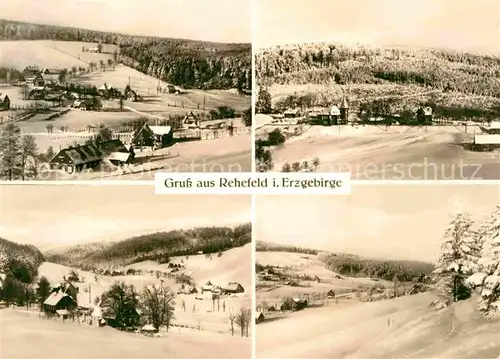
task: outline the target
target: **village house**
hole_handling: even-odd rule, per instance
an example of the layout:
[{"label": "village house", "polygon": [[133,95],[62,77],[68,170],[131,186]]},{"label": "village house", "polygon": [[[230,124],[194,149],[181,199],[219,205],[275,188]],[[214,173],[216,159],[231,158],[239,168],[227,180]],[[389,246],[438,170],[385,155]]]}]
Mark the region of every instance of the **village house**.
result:
[{"label": "village house", "polygon": [[135,157],[133,147],[128,148],[118,139],[112,139],[114,140],[103,141],[96,144],[97,147],[103,160],[109,160],[112,164],[117,166],[125,164],[131,163]]},{"label": "village house", "polygon": [[223,292],[226,293],[236,294],[237,293],[242,293],[244,292],[244,288],[243,287],[240,283],[236,282],[229,282],[227,286],[223,288]]},{"label": "village house", "polygon": [[134,133],[132,137],[131,144],[138,147],[147,147],[162,148],[170,146],[173,142],[173,132],[171,126],[151,126],[144,122]]},{"label": "village house", "polygon": [[[61,290],[56,292],[52,292],[49,296],[43,303],[45,310],[46,311],[52,314],[58,314],[62,316],[66,316],[77,307],[76,301],[69,295],[64,293]],[[58,313],[56,312],[61,311]]]},{"label": "village house", "polygon": [[10,109],[10,101],[9,97],[5,94],[0,93],[0,111],[5,111]]},{"label": "village house", "polygon": [[168,85],[167,84],[166,89],[169,94],[177,94],[180,92],[175,88],[176,87],[172,85]]},{"label": "village house", "polygon": [[416,119],[419,124],[431,125],[433,121],[433,112],[432,108],[427,106],[428,107],[421,107],[417,109],[416,114]]},{"label": "village house", "polygon": [[283,117],[286,118],[295,118],[299,116],[299,110],[297,109],[288,109],[290,110],[286,110],[283,114]]},{"label": "village house", "polygon": [[28,85],[28,86],[33,87],[43,87],[44,85],[44,80],[42,76],[41,72],[38,67],[34,66],[28,66],[22,72],[20,80]]},{"label": "village house", "polygon": [[87,169],[92,169],[99,165],[103,161],[109,161],[114,165],[122,165],[126,163],[130,163],[134,158],[133,148],[127,149],[119,139],[99,142],[98,144],[89,144],[66,148],[58,152],[49,162],[50,168],[56,170],[62,170],[72,174]]},{"label": "village house", "polygon": [[302,310],[306,308],[308,304],[308,302],[306,299],[292,298],[289,297],[285,299],[285,300],[281,306],[281,308],[280,306],[281,311],[297,311]]},{"label": "village house", "polygon": [[186,129],[198,129],[199,127],[199,120],[195,114],[191,111],[188,115],[185,116],[181,123],[183,128]]},{"label": "village house", "polygon": [[59,151],[49,162],[50,168],[54,170],[62,170],[70,174],[82,171],[82,170],[94,168],[102,162],[98,148],[94,145],[80,145],[82,146],[70,147]]},{"label": "village house", "polygon": [[257,324],[261,323],[265,321],[265,317],[263,313],[261,312],[255,312],[255,324]]},{"label": "village house", "polygon": [[314,124],[328,126],[337,125],[339,121],[341,113],[339,108],[335,105],[330,107],[330,109],[316,109],[310,112],[308,116],[310,124]]},{"label": "village house", "polygon": [[60,76],[63,71],[64,70],[56,69],[46,69],[42,71],[41,75],[45,86],[50,85],[59,85],[60,83]]}]

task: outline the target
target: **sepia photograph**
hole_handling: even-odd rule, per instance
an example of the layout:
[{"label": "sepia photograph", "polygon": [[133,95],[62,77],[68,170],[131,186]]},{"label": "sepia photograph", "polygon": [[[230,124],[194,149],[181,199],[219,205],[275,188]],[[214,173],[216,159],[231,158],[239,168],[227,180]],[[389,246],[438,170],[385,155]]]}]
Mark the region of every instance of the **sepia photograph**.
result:
[{"label": "sepia photograph", "polygon": [[104,358],[251,358],[252,298],[251,198],[246,196],[157,196],[149,186],[77,186],[57,185],[29,186],[20,185],[2,187],[2,212],[0,218],[0,350],[2,358],[33,359]]},{"label": "sepia photograph", "polygon": [[424,185],[355,185],[350,197],[257,196],[254,227],[256,242],[256,358],[354,358],[359,359],[444,358],[483,359],[500,357],[498,334],[500,327],[500,195],[497,185],[444,185],[435,183]]},{"label": "sepia photograph", "polygon": [[355,0],[347,2],[336,0],[257,0],[254,41],[256,89],[255,154],[258,172],[351,172],[354,180],[467,180],[500,179],[500,43],[497,38],[500,28],[500,1],[436,0],[405,1],[397,0]]},{"label": "sepia photograph", "polygon": [[250,0],[208,2],[203,0],[174,1],[170,0],[104,0],[100,1],[86,0],[18,0],[14,2],[3,0],[0,4],[0,180],[88,180],[101,179],[152,180],[155,171],[178,172],[246,172],[252,169],[251,102],[252,75]]}]

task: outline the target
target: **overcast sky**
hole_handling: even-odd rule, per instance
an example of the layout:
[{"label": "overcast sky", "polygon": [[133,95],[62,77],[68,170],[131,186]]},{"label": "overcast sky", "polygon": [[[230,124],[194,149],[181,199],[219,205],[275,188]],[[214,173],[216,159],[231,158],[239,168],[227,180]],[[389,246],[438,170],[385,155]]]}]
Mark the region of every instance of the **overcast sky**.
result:
[{"label": "overcast sky", "polygon": [[353,186],[351,196],[258,196],[256,200],[256,221],[254,225],[257,240],[339,252],[345,252],[373,258],[418,260],[433,262],[437,256],[442,240],[442,236],[458,206],[480,220],[486,218],[500,201],[500,191],[497,185],[461,185],[373,185],[371,186]]},{"label": "overcast sky", "polygon": [[255,0],[257,5],[257,21],[255,39],[256,47],[266,47],[289,43],[297,43],[317,41],[342,42],[357,42],[376,45],[401,45],[431,47],[441,47],[484,52],[500,52],[500,0],[494,0],[341,0]]},{"label": "overcast sky", "polygon": [[186,229],[196,226],[231,225],[251,222],[251,204],[249,196],[181,196],[155,195],[153,186],[59,186],[0,186],[1,209],[0,222],[0,237],[16,242],[34,244],[44,249],[57,246],[111,240],[118,240],[141,234],[178,229]]},{"label": "overcast sky", "polygon": [[46,24],[59,25],[123,33],[222,42],[251,42],[251,0],[96,0],[0,0],[0,18]]}]

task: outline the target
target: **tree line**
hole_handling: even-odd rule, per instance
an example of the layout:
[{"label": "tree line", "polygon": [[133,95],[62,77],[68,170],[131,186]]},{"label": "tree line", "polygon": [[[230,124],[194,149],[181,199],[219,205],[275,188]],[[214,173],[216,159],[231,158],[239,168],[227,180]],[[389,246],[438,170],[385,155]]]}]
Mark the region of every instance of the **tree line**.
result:
[{"label": "tree line", "polygon": [[174,230],[167,232],[160,232],[134,237],[102,248],[95,247],[75,253],[70,249],[64,253],[59,253],[55,256],[48,255],[48,259],[53,260],[61,264],[78,267],[83,265],[94,266],[104,263],[111,263],[130,264],[150,260],[167,263],[171,257],[196,255],[200,252],[206,255],[221,253],[232,248],[240,247],[251,242],[251,224],[244,224],[233,227],[201,227],[185,230]]},{"label": "tree line", "polygon": [[273,48],[263,51],[256,56],[256,75],[260,85],[272,83],[283,84],[336,84],[341,85],[364,84],[393,84],[416,85],[423,87],[468,94],[500,97],[500,57],[492,55],[484,55],[447,50],[390,48],[375,48],[363,46],[354,47],[337,44],[317,43],[284,48]]},{"label": "tree line", "polygon": [[339,274],[351,277],[363,277],[376,278],[390,281],[397,280],[401,282],[408,282],[417,280],[423,276],[431,274],[434,268],[433,264],[429,263],[413,261],[380,260],[366,259],[358,257],[353,257],[334,254],[331,254],[321,259],[329,269]]},{"label": "tree line", "polygon": [[283,245],[270,243],[259,241],[257,241],[256,246],[256,251],[260,251],[263,252],[267,251],[280,252],[301,253],[303,254],[316,255],[320,252],[318,250],[300,247],[294,246]]},{"label": "tree line", "polygon": [[237,88],[241,90],[251,89],[251,44],[226,44],[187,40],[141,36],[134,36],[102,31],[98,31],[68,27],[35,24],[5,20],[0,20],[0,40],[45,40],[91,42],[118,45],[122,62],[142,72],[170,83],[187,88],[220,89]]}]

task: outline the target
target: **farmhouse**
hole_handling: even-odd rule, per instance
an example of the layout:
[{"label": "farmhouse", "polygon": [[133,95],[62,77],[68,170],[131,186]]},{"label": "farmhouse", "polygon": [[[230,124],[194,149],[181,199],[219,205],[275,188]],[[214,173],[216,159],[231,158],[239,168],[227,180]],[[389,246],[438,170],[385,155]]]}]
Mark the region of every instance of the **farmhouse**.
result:
[{"label": "farmhouse", "polygon": [[5,94],[0,93],[0,111],[9,110],[10,108],[10,101],[9,97]]},{"label": "farmhouse", "polygon": [[280,308],[283,311],[298,311],[306,308],[308,303],[306,299],[292,298],[288,297],[283,303]]},{"label": "farmhouse", "polygon": [[244,292],[244,288],[243,287],[240,283],[236,282],[229,282],[227,286],[223,288],[223,292],[226,293],[242,293]]},{"label": "farmhouse", "polygon": [[96,167],[101,161],[99,150],[95,145],[84,145],[80,146],[67,148],[60,151],[50,160],[49,164],[51,169],[59,170],[63,170],[71,174],[72,173],[79,172],[85,169],[90,169]]},{"label": "farmhouse", "polygon": [[76,301],[78,293],[79,293],[79,288],[72,283],[73,282],[65,281],[67,282],[62,283],[58,286],[52,288],[51,293],[62,293],[70,296]]},{"label": "farmhouse", "polygon": [[191,111],[188,115],[186,115],[182,121],[182,127],[186,129],[198,129],[199,127],[199,121],[196,115]]},{"label": "farmhouse", "polygon": [[174,87],[176,86],[171,85],[167,85],[166,88],[167,92],[171,94],[179,93],[179,91]]},{"label": "farmhouse", "polygon": [[70,295],[66,294],[61,291],[57,292],[52,292],[47,299],[42,303],[47,311],[55,314],[57,310],[62,310],[71,311],[77,307],[76,302]]},{"label": "farmhouse", "polygon": [[201,290],[202,294],[207,291],[212,292],[212,291],[214,287],[214,286],[211,282],[210,280],[208,281],[202,286]]},{"label": "farmhouse", "polygon": [[255,323],[258,324],[263,322],[264,320],[265,322],[265,317],[263,313],[261,312],[255,312]]},{"label": "farmhouse", "polygon": [[167,147],[173,143],[173,134],[171,126],[150,126],[146,123],[144,123],[135,131],[131,142],[134,146],[143,147],[155,147],[160,148]]},{"label": "farmhouse", "polygon": [[432,124],[433,116],[433,111],[431,107],[425,106],[427,107],[421,107],[417,109],[416,114],[416,118],[418,123],[421,124]]}]

